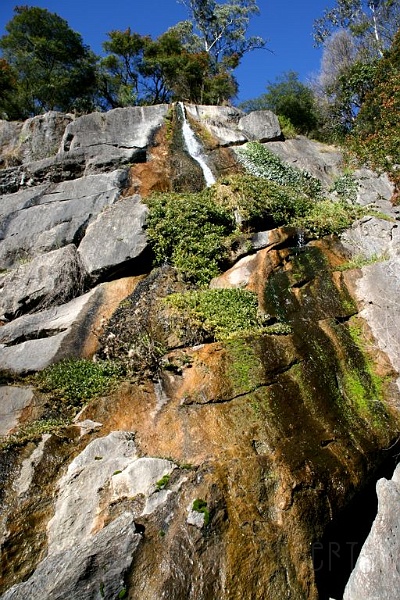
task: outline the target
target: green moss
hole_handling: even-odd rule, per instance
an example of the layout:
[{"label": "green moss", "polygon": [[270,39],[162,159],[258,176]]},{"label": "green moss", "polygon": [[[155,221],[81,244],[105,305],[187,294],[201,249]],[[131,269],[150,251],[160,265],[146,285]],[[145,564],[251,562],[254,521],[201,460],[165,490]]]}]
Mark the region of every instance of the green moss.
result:
[{"label": "green moss", "polygon": [[248,393],[258,388],[263,378],[264,370],[262,360],[258,355],[256,348],[254,335],[248,338],[239,337],[225,341],[224,345],[227,351],[227,367],[226,374],[236,394]]}]

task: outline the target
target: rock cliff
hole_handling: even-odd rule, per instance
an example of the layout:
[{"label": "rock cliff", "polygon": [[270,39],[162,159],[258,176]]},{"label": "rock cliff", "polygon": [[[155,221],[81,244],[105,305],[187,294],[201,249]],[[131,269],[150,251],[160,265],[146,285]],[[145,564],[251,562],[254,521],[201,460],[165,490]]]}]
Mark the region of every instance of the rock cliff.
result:
[{"label": "rock cliff", "polygon": [[[231,107],[186,106],[186,116],[204,151],[204,159],[217,183],[206,192],[201,163],[187,152],[181,131],[182,115],[176,105],[119,109],[79,117],[50,113],[19,123],[0,122],[0,272],[1,557],[0,594],[2,599],[125,598],[184,600],[339,599],[364,539],[351,531],[338,543],[344,513],[350,505],[362,506],[364,490],[384,467],[394,470],[400,422],[398,290],[400,282],[398,209],[391,204],[392,186],[385,176],[362,170],[355,171],[344,202],[340,200],[343,164],[339,150],[302,138],[284,141],[276,116],[264,110],[246,115]],[[288,164],[308,171],[289,189],[304,214],[309,201],[303,189],[315,186],[320,204],[332,202],[332,219],[348,205],[358,217],[334,236],[313,221],[305,230],[260,210],[255,217],[246,195],[249,184],[241,151],[254,141],[276,155],[270,192],[281,212],[286,197],[276,181]],[[165,260],[160,260],[154,242],[154,198],[164,194],[185,211],[194,197],[201,201],[186,220],[195,227],[202,209],[211,211],[204,235],[210,246],[223,230],[223,252],[207,291],[182,273],[173,251],[164,239]],[[360,598],[354,586],[364,588],[369,548],[376,546],[374,536],[362,551],[346,600]],[[183,298],[222,299],[222,317],[200,315]],[[382,549],[397,568],[394,546]],[[193,241],[192,255],[199,258],[204,249]],[[254,203],[267,202],[253,186]],[[213,193],[225,204],[210,208]],[[353,544],[351,561],[345,555],[345,545]],[[332,567],[332,551],[344,558]],[[178,229],[179,209],[170,226]],[[239,298],[248,302],[241,316]]]}]

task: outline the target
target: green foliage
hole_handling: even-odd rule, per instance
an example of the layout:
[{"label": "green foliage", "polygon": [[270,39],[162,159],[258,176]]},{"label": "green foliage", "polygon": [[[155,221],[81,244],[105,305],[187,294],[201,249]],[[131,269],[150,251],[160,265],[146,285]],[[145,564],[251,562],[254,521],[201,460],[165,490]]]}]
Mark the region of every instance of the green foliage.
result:
[{"label": "green foliage", "polygon": [[46,392],[51,392],[60,397],[74,404],[78,404],[83,400],[88,400],[93,397],[107,393],[123,374],[122,369],[120,365],[111,361],[102,361],[94,362],[84,359],[71,359],[62,361],[45,369],[37,374],[38,383],[41,389]]},{"label": "green foliage", "polygon": [[352,205],[344,201],[340,201],[334,202],[330,200],[321,200],[311,205],[308,213],[293,223],[313,237],[321,237],[331,234],[339,234],[349,227],[354,221],[366,214],[366,210],[359,206]]},{"label": "green foliage", "polygon": [[16,6],[14,18],[6,25],[7,34],[0,39],[0,47],[6,60],[12,71],[12,93],[6,95],[0,101],[3,105],[0,108],[7,114],[7,118],[24,118],[51,110],[59,110],[64,111],[92,109],[94,95],[96,88],[96,57],[83,43],[80,35],[70,29],[66,21],[56,14],[38,7]]},{"label": "green foliage", "polygon": [[395,39],[392,46],[383,59],[378,62],[370,92],[366,96],[363,104],[357,116],[353,130],[346,140],[346,145],[353,154],[363,163],[379,171],[384,171],[388,172],[399,190],[400,186],[400,169],[398,168],[400,152],[400,123],[399,119],[400,105],[400,30]]},{"label": "green foliage", "polygon": [[321,190],[321,182],[305,171],[304,171],[283,163],[281,159],[270,151],[259,142],[249,142],[243,147],[236,150],[238,157],[240,161],[250,173],[259,177],[265,178],[285,186],[290,186],[312,197],[319,197]]},{"label": "green foliage", "polygon": [[[255,227],[261,222],[266,222],[271,226],[289,225],[296,219],[306,214],[310,208],[310,198],[303,193],[299,192],[292,187],[283,185],[262,177],[258,177],[254,175],[234,175],[220,180],[212,190],[215,194],[216,201],[227,207],[235,214],[240,216],[242,228]],[[276,171],[272,168],[272,177],[276,177]]]},{"label": "green foliage", "polygon": [[69,423],[59,418],[57,419],[39,419],[23,425],[19,427],[15,433],[0,438],[0,449],[3,450],[12,447],[25,444],[28,442],[35,441],[41,438],[42,434],[51,434],[57,432],[62,427]]},{"label": "green foliage", "polygon": [[340,271],[344,271],[363,268],[362,267],[366,266],[387,260],[387,255],[378,255],[374,254],[374,255],[368,258],[362,255],[357,255],[352,259],[335,268],[335,270]]},{"label": "green foliage", "polygon": [[150,211],[147,223],[147,233],[155,255],[156,264],[162,264],[167,260],[189,279],[203,285],[220,272],[220,268],[227,256],[227,251],[223,241],[234,229],[234,223],[229,211],[215,203],[206,189],[200,194],[170,194],[156,195],[147,200]]},{"label": "green foliage", "polygon": [[245,53],[265,46],[265,42],[259,37],[246,35],[251,16],[259,14],[259,10],[256,0],[232,0],[222,3],[211,0],[178,0],[188,9],[190,21],[179,24],[186,29],[186,42],[188,49],[196,48],[205,50],[209,54],[214,65],[222,65],[225,71],[236,67]]},{"label": "green foliage", "polygon": [[255,330],[263,327],[267,318],[259,313],[257,296],[252,292],[241,289],[206,289],[208,290],[192,291],[180,294],[171,294],[162,301],[181,313],[201,330],[212,336],[217,340],[224,340],[239,332]]},{"label": "green foliage", "polygon": [[297,133],[296,129],[288,117],[279,114],[278,117],[279,122],[282,133],[285,139],[292,139],[296,137],[298,132]]},{"label": "green foliage", "polygon": [[297,73],[290,71],[277,78],[275,83],[269,82],[267,86],[268,92],[253,100],[247,101],[239,106],[244,110],[248,111],[257,110],[270,110],[281,117],[286,118],[286,123],[290,123],[295,132],[299,134],[307,134],[314,130],[318,124],[318,119],[315,99],[313,91],[307,86],[299,81]]},{"label": "green foliage", "polygon": [[161,490],[165,488],[169,481],[171,476],[169,475],[171,474],[165,474],[160,480],[156,482],[156,486],[158,490]]},{"label": "green foliage", "polygon": [[207,502],[202,499],[195,499],[192,506],[192,510],[196,512],[202,513],[204,516],[204,524],[206,527],[209,523],[210,518],[210,514],[208,509],[207,506]]},{"label": "green foliage", "polygon": [[336,178],[330,191],[332,192],[336,192],[340,199],[347,200],[351,202],[355,202],[357,198],[357,194],[359,186],[357,181],[352,174],[346,173]]},{"label": "green foliage", "polygon": [[356,41],[359,48],[365,52],[372,54],[380,53],[389,46],[400,26],[400,10],[398,2],[391,0],[380,0],[376,1],[364,0],[335,0],[334,6],[324,11],[324,16],[314,21],[314,39],[317,45],[321,44],[337,29],[349,30]]}]

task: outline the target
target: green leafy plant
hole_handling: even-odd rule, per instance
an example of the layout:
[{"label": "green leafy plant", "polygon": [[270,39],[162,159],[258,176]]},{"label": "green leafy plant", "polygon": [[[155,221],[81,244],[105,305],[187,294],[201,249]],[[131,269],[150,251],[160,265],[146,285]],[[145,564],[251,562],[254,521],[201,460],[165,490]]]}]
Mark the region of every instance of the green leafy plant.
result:
[{"label": "green leafy plant", "polygon": [[204,525],[207,526],[209,522],[210,518],[210,514],[208,509],[207,507],[207,503],[205,500],[201,499],[195,499],[192,506],[192,510],[196,512],[201,513],[204,515]]},{"label": "green leafy plant", "polygon": [[228,210],[216,204],[209,193],[206,191],[199,194],[163,194],[153,196],[148,201],[150,211],[147,223],[147,233],[155,255],[155,263],[161,265],[167,260],[181,272],[188,279],[203,285],[220,272],[220,268],[227,256],[227,250],[224,244],[224,240],[234,229],[234,221]]},{"label": "green leafy plant", "polygon": [[340,199],[345,200],[352,202],[355,202],[357,198],[357,193],[359,185],[357,181],[354,176],[350,173],[344,173],[335,180],[331,189],[332,192],[336,192]]},{"label": "green leafy plant", "polygon": [[321,195],[322,187],[321,182],[309,173],[286,164],[276,155],[269,150],[259,142],[249,142],[244,146],[235,150],[239,160],[248,171],[254,175],[265,178],[285,186],[289,186],[294,187],[312,197],[317,198]]},{"label": "green leafy plant", "polygon": [[192,325],[197,327],[218,341],[228,338],[237,333],[262,328],[265,324],[268,317],[259,313],[257,296],[252,292],[241,289],[209,289],[207,290],[191,291],[184,293],[171,294],[162,301],[192,321]]},{"label": "green leafy plant", "polygon": [[69,359],[60,362],[45,369],[36,375],[41,391],[50,392],[74,404],[79,404],[82,400],[86,400],[99,395],[107,393],[123,374],[122,367],[117,363],[110,361],[101,361],[95,362],[84,359]]},{"label": "green leafy plant", "polygon": [[43,434],[51,434],[57,432],[62,427],[68,425],[68,423],[62,419],[39,419],[23,425],[14,433],[0,438],[0,449],[4,450],[11,447],[20,445],[40,439]]},{"label": "green leafy plant", "polygon": [[171,474],[165,474],[160,480],[156,482],[156,486],[158,490],[161,490],[165,488],[169,481],[171,476],[169,475]]}]

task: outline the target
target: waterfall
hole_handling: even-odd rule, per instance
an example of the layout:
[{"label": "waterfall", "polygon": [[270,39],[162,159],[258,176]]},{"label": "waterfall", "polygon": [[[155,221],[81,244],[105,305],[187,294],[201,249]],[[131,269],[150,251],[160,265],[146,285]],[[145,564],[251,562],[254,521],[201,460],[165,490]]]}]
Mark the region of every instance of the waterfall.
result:
[{"label": "waterfall", "polygon": [[181,109],[183,119],[182,130],[183,139],[187,150],[189,154],[201,167],[207,187],[208,187],[215,183],[215,178],[211,170],[206,163],[204,158],[204,154],[201,146],[197,140],[191,127],[186,118],[186,113],[183,102],[178,102]]}]

